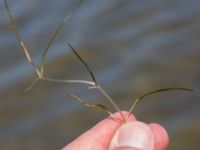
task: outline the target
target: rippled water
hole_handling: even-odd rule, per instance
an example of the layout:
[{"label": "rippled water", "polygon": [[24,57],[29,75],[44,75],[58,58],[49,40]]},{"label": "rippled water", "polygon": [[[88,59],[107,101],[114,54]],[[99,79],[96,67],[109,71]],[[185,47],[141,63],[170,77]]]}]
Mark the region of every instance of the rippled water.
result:
[{"label": "rippled water", "polygon": [[[47,58],[45,73],[49,76],[64,79],[90,79],[89,75],[67,46],[67,42],[71,43],[79,52],[93,69],[99,82],[116,101],[122,109],[127,110],[134,99],[143,94],[152,90],[161,88],[179,86],[192,88],[196,91],[192,93],[178,92],[174,91],[152,96],[143,101],[135,110],[135,115],[140,119],[147,122],[157,122],[161,124],[168,130],[171,140],[169,149],[199,149],[200,127],[200,121],[199,117],[200,109],[199,93],[200,87],[200,1],[174,0],[163,1],[159,0],[140,1],[128,0],[117,0],[113,1],[99,0],[86,0],[85,2],[66,24],[51,48]],[[24,94],[23,90],[29,86],[36,76],[24,56],[23,51],[19,48],[12,30],[9,25],[6,11],[2,1],[0,1],[0,149],[6,150],[59,149],[106,116],[106,114],[93,110],[87,109],[66,95],[71,90],[90,102],[102,103],[109,106],[104,97],[96,91],[87,91],[83,85],[69,85],[40,82],[30,91]],[[8,0],[13,12],[21,34],[26,44],[30,49],[35,62],[38,62],[42,52],[59,21],[79,2],[71,0],[66,1],[30,0]]]}]

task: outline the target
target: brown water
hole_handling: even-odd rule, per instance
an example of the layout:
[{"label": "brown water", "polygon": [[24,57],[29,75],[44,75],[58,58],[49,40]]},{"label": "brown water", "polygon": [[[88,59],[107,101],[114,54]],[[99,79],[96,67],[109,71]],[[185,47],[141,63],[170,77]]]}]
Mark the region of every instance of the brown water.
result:
[{"label": "brown water", "polygon": [[[124,0],[107,1],[103,0],[87,0],[72,17],[54,43],[47,57],[46,69],[45,73],[49,76],[64,79],[90,79],[89,75],[67,46],[67,41],[71,43],[79,52],[93,69],[99,82],[116,101],[123,110],[127,110],[135,98],[145,93],[155,89],[178,86],[192,88],[196,91],[192,93],[174,91],[152,96],[143,101],[135,110],[134,114],[141,120],[147,122],[157,122],[161,124],[168,130],[171,140],[169,149],[196,150],[200,149],[200,121],[199,117],[200,109],[200,1],[174,0],[163,1],[159,0],[138,1]],[[87,91],[83,85],[70,85],[40,82],[27,94],[22,91],[28,87],[36,76],[24,56],[23,51],[19,48],[12,30],[9,25],[6,11],[2,1],[0,1],[0,150],[30,150],[59,149],[101,120],[106,117],[106,114],[93,110],[87,109],[67,96],[68,91],[72,91],[90,102],[97,102],[110,106],[102,95],[95,91]],[[17,24],[25,43],[29,47],[35,62],[39,61],[41,53],[59,21],[68,12],[76,5],[76,1],[70,0],[66,1],[30,0],[9,0],[10,6],[14,13]]]}]

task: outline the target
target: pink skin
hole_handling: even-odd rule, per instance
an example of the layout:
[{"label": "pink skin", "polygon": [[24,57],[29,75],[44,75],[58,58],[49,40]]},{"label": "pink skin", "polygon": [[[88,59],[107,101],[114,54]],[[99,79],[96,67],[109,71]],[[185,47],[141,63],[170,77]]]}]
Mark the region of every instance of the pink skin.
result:
[{"label": "pink skin", "polygon": [[[114,115],[107,118],[100,122],[92,128],[81,135],[76,139],[61,150],[108,150],[110,142],[113,136],[120,126],[124,124],[119,113],[114,114]],[[147,126],[146,127],[150,128],[154,136],[155,142],[155,150],[165,150],[168,144],[169,139],[166,130],[161,126],[157,124],[143,124]],[[130,115],[127,121],[128,122],[135,122],[133,121],[140,122],[138,121],[137,121],[135,117],[136,116]],[[127,116],[129,112],[121,112],[126,116]]]}]

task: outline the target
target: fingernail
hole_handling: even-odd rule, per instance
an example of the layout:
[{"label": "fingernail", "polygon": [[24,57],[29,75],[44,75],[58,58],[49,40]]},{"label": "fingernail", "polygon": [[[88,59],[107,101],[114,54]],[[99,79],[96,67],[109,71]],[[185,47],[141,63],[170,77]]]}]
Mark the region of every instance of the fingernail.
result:
[{"label": "fingernail", "polygon": [[114,150],[112,149],[123,147],[138,148],[144,150],[154,150],[154,137],[152,132],[149,126],[141,122],[137,121],[133,122],[130,122],[123,125],[117,130],[111,141],[110,145],[109,150]]}]

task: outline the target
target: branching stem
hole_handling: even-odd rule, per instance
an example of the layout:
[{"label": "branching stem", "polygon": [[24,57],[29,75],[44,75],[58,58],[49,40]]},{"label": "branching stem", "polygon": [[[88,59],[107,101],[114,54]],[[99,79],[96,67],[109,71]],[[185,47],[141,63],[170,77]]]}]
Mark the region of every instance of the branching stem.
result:
[{"label": "branching stem", "polygon": [[128,121],[126,119],[126,118],[121,111],[121,110],[115,102],[103,89],[100,85],[97,85],[96,88],[100,90],[100,91],[107,99],[116,110],[118,112],[119,112],[124,122]]},{"label": "branching stem", "polygon": [[67,80],[57,79],[45,77],[43,77],[42,80],[51,81],[49,82],[63,83],[76,83],[83,84],[87,84],[91,86],[94,86],[96,84],[94,82],[85,80]]},{"label": "branching stem", "polygon": [[[26,91],[30,90],[39,80],[43,80],[52,82],[61,83],[77,83],[89,85],[88,89],[98,89],[106,98],[114,108],[117,112],[119,112],[124,122],[126,122],[128,118],[124,116],[121,110],[115,102],[103,89],[97,82],[95,75],[92,70],[86,62],[78,53],[75,49],[69,42],[68,45],[79,60],[82,63],[89,73],[92,79],[92,81],[82,80],[67,80],[57,79],[51,78],[44,76],[44,72],[45,58],[50,47],[54,41],[58,34],[59,34],[65,23],[73,13],[77,10],[84,0],[80,0],[78,5],[67,15],[64,17],[57,27],[54,33],[50,38],[48,43],[42,54],[40,61],[39,67],[36,66],[34,62],[28,49],[23,42],[17,29],[17,26],[11,11],[7,3],[7,0],[4,0],[5,5],[8,13],[10,23],[15,33],[16,38],[18,43],[23,50],[28,61],[32,66],[33,69],[37,75],[37,77],[32,83],[30,87],[25,90]],[[147,96],[157,93],[172,90],[180,90],[193,91],[193,90],[185,88],[177,87],[173,87],[175,88],[166,88],[157,90],[147,93],[135,100],[133,104],[129,110],[129,114],[131,114],[137,104],[143,99]],[[105,106],[101,104],[90,104],[85,101],[79,97],[71,93],[69,95],[74,98],[87,107],[98,108],[102,110],[107,112],[108,114],[112,115],[112,114],[109,109]]]}]

